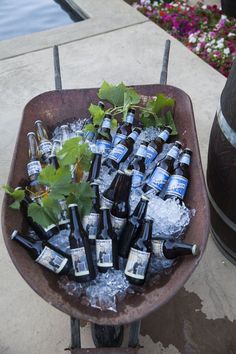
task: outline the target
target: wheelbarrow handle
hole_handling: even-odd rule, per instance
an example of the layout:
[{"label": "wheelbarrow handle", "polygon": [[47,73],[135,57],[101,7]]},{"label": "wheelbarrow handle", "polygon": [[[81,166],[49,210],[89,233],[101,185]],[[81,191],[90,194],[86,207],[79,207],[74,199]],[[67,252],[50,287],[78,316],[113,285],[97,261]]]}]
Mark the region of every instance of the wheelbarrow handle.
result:
[{"label": "wheelbarrow handle", "polygon": [[162,68],[160,78],[160,84],[165,85],[167,84],[168,65],[169,61],[169,57],[171,41],[170,40],[166,40],[165,44],[164,55],[163,54]]},{"label": "wheelbarrow handle", "polygon": [[62,88],[61,72],[60,68],[60,64],[59,53],[58,47],[56,44],[53,48],[54,67],[54,69],[55,85],[55,89],[57,90],[61,90]]}]

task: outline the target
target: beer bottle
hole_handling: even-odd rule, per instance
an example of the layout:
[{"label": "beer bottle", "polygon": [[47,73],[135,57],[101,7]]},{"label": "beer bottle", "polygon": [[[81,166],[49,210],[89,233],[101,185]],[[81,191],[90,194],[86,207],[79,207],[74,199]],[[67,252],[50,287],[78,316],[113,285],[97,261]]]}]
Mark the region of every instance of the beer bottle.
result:
[{"label": "beer bottle", "polygon": [[130,217],[124,231],[121,235],[119,241],[119,255],[124,258],[127,258],[129,254],[130,248],[132,244],[136,238],[138,230],[143,219],[145,218],[147,210],[149,199],[144,195],[143,194],[133,213]]},{"label": "beer bottle", "polygon": [[[20,209],[24,217],[27,221],[30,227],[33,229],[40,239],[45,240],[49,240],[49,239],[60,231],[59,229],[55,224],[51,224],[51,225],[45,228],[40,225],[34,221],[33,220],[29,215],[28,217],[28,208],[31,203],[33,203],[33,201],[26,192],[24,199],[20,202]],[[21,187],[17,187],[16,190],[18,189],[22,189]]]},{"label": "beer bottle", "polygon": [[23,247],[28,250],[30,255],[35,261],[48,269],[53,272],[57,274],[68,274],[70,270],[70,263],[68,258],[61,254],[57,252],[47,245],[46,247],[42,241],[37,241],[33,242],[26,238],[22,235],[16,230],[14,230],[11,236],[11,239],[16,241]]},{"label": "beer bottle", "polygon": [[114,141],[114,145],[115,147],[118,143],[127,138],[128,135],[131,134],[135,115],[135,109],[131,108],[128,109],[128,113],[127,115],[124,123],[120,125],[117,130],[115,136]]},{"label": "beer bottle", "polygon": [[61,145],[65,144],[63,143],[70,139],[70,134],[68,125],[62,125],[61,128]]},{"label": "beer bottle", "polygon": [[29,149],[29,155],[30,161],[27,165],[27,172],[29,179],[29,184],[27,188],[32,194],[32,198],[36,198],[34,199],[40,198],[41,195],[46,192],[46,187],[42,186],[38,181],[38,176],[42,169],[41,162],[40,164],[39,157],[39,152],[37,143],[35,135],[32,131],[27,134]]},{"label": "beer bottle", "polygon": [[123,171],[119,170],[118,169],[117,173],[111,183],[109,187],[104,191],[102,196],[101,199],[101,205],[102,207],[106,207],[110,210],[112,206],[115,198],[116,189],[117,190],[119,185],[121,184],[122,176],[124,173]]},{"label": "beer bottle", "polygon": [[127,169],[132,171],[132,187],[135,188],[140,187],[143,181],[145,172],[145,160],[147,149],[147,147],[148,143],[144,141],[142,142],[141,142],[140,146],[136,153],[134,158],[130,163]]},{"label": "beer bottle", "polygon": [[114,202],[111,209],[111,219],[113,228],[118,237],[122,234],[128,218],[130,210],[129,199],[131,189],[132,177],[131,171],[126,170],[124,174],[122,175],[121,175],[118,187],[115,192],[115,197]]},{"label": "beer bottle", "polygon": [[55,168],[56,169],[60,168],[59,167],[59,163],[57,158],[56,155],[51,154],[49,157],[49,164]]},{"label": "beer bottle", "polygon": [[90,246],[88,236],[84,229],[79,216],[78,208],[77,204],[70,204],[68,207],[69,211],[71,227],[71,231],[69,236],[70,250],[73,268],[74,279],[79,282],[84,282],[92,280],[95,278],[95,271],[93,263],[92,255]]},{"label": "beer bottle", "polygon": [[97,152],[104,153],[105,153],[109,152],[112,146],[112,137],[110,132],[111,128],[111,114],[106,113],[100,130],[97,135],[96,145],[97,149]]},{"label": "beer bottle", "polygon": [[146,160],[145,161],[147,167],[151,164],[162,150],[163,148],[164,143],[168,140],[170,133],[171,135],[172,129],[172,128],[168,126],[158,135],[157,139],[154,140],[150,142],[147,148]]},{"label": "beer bottle", "polygon": [[192,151],[188,148],[186,148],[181,155],[178,164],[170,178],[166,190],[164,199],[173,198],[177,198],[181,201],[183,200],[186,193],[189,181],[189,166],[191,161]]},{"label": "beer bottle", "polygon": [[88,235],[89,239],[93,244],[97,233],[99,220],[100,212],[100,204],[99,191],[99,187],[98,182],[95,181],[90,184],[94,193],[94,197],[92,199],[92,207],[90,213],[83,218],[83,226]]},{"label": "beer bottle", "polygon": [[125,274],[128,280],[131,284],[140,286],[144,284],[146,276],[152,250],[152,243],[151,239],[152,235],[153,220],[149,219],[144,219],[141,224],[140,231],[136,240],[132,246],[129,253],[127,264],[125,270]]},{"label": "beer bottle", "polygon": [[182,144],[178,141],[176,141],[174,145],[169,151],[164,159],[158,162],[156,167],[151,175],[148,179],[146,183],[143,188],[144,194],[152,189],[154,189],[155,190],[157,195],[159,195],[165,186],[169,178],[171,173],[173,172],[174,164],[175,161],[179,154]]},{"label": "beer bottle", "polygon": [[[90,132],[87,132],[86,136],[85,141],[90,142],[92,142],[94,139],[96,135],[96,133],[92,131],[88,131]],[[93,118],[91,115],[89,118],[85,120],[85,127],[88,124],[93,124]],[[105,106],[103,102],[99,100],[98,105],[103,111],[105,110]],[[95,126],[95,128],[98,128],[98,126]]]},{"label": "beer bottle", "polygon": [[98,231],[96,238],[96,250],[97,264],[99,272],[105,273],[109,268],[119,269],[118,253],[117,236],[113,230],[110,217],[110,213],[108,208],[101,208],[101,213],[99,226]]},{"label": "beer bottle", "polygon": [[97,179],[99,177],[101,165],[102,154],[100,153],[94,153],[93,156],[92,164],[91,164],[88,177],[87,180],[87,182],[91,182],[90,183]]},{"label": "beer bottle", "polygon": [[41,120],[37,120],[35,123],[36,130],[36,134],[38,139],[39,145],[39,150],[41,157],[41,159],[44,164],[48,164],[48,159],[51,153],[52,147],[52,143],[49,141],[47,133],[45,129]]},{"label": "beer bottle", "polygon": [[57,155],[58,152],[61,148],[61,141],[58,139],[54,139],[52,145],[51,155]]},{"label": "beer bottle", "polygon": [[112,149],[107,158],[102,164],[109,168],[114,170],[118,170],[120,163],[124,162],[131,154],[133,151],[134,144],[137,139],[137,138],[141,132],[141,128],[135,128],[132,132],[126,139],[122,141]]},{"label": "beer bottle", "polygon": [[195,244],[190,244],[176,241],[172,240],[167,240],[153,239],[152,241],[153,253],[155,256],[161,259],[174,259],[180,256],[188,255],[192,255],[195,256],[199,255],[199,247]]}]

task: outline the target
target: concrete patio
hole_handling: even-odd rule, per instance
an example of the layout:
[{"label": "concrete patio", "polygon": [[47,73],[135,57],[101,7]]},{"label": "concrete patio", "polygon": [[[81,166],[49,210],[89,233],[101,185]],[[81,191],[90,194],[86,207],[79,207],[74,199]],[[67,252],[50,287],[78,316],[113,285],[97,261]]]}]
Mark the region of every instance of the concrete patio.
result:
[{"label": "concrete patio", "polygon": [[[208,141],[211,127],[221,92],[225,83],[225,78],[156,25],[121,0],[74,0],[90,18],[84,22],[49,31],[30,35],[0,42],[0,105],[1,109],[0,148],[0,184],[6,183],[15,142],[24,106],[33,97],[45,91],[54,89],[52,45],[59,44],[62,73],[63,88],[99,87],[104,79],[115,84],[123,80],[127,85],[158,83],[165,40],[171,39],[171,49],[168,80],[169,84],[180,88],[190,95],[193,103],[203,166],[206,171]],[[140,344],[145,347],[139,350],[139,354],[155,354],[159,353],[172,354],[219,354],[236,353],[235,331],[236,327],[236,286],[235,267],[219,252],[210,236],[202,261],[183,289],[166,305],[142,321]],[[0,354],[54,354],[63,353],[70,343],[69,318],[45,302],[25,283],[12,264],[1,237],[0,241],[1,253],[0,261],[1,277],[0,306],[1,310],[0,331]],[[83,323],[82,332],[82,343],[84,347],[93,347],[88,324]]]}]

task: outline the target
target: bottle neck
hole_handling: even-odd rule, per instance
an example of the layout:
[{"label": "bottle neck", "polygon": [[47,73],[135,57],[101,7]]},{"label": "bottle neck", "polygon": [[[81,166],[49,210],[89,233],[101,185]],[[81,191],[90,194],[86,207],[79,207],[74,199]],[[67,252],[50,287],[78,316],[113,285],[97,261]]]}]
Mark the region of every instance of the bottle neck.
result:
[{"label": "bottle neck", "polygon": [[28,136],[29,152],[29,156],[30,160],[35,161],[33,160],[38,160],[39,158],[39,153],[38,146],[36,138],[34,134],[29,134]]},{"label": "bottle neck", "polygon": [[48,136],[46,131],[41,122],[38,122],[36,125],[37,130],[37,134],[39,141],[46,140],[48,140]]},{"label": "bottle neck", "polygon": [[189,154],[185,153],[183,153],[179,161],[180,164],[183,164],[189,166],[191,161],[191,156]]},{"label": "bottle neck", "polygon": [[164,129],[158,136],[158,138],[162,140],[164,142],[166,142],[168,140],[170,133],[167,129]]},{"label": "bottle neck", "polygon": [[190,255],[197,255],[198,251],[198,249],[196,245],[193,245],[185,243],[177,242],[169,240],[168,240],[164,242],[163,252],[167,259],[168,258],[175,258],[179,256]]},{"label": "bottle neck", "polygon": [[110,131],[111,127],[111,120],[112,119],[108,118],[105,117],[103,121],[102,126],[101,128],[104,129],[109,129]]},{"label": "bottle neck", "polygon": [[99,199],[100,199],[99,196],[99,186],[96,184],[92,184],[92,186],[91,186],[94,193],[94,196],[92,198],[92,208],[98,212],[99,212],[100,205],[98,204],[100,204]]},{"label": "bottle neck", "polygon": [[81,232],[79,231],[83,229],[82,222],[81,222],[78,210],[78,206],[74,205],[75,206],[69,207],[70,224],[71,226],[71,231],[74,232]]},{"label": "bottle neck", "polygon": [[148,205],[148,202],[150,201],[141,198],[141,199],[135,209],[133,213],[132,217],[136,217],[139,220],[143,219],[145,217]]},{"label": "bottle neck", "polygon": [[126,117],[125,122],[132,125],[134,120],[134,114],[130,112],[129,112]]},{"label": "bottle neck", "polygon": [[122,177],[125,175],[122,173],[117,172],[117,173],[112,181],[110,186],[109,189],[110,190],[116,190],[118,186],[119,186],[122,181]]},{"label": "bottle neck", "polygon": [[11,238],[16,241],[20,244],[25,248],[30,251],[32,251],[36,254],[34,254],[35,258],[40,255],[41,251],[40,250],[42,247],[42,242],[40,241],[32,242],[21,235],[17,232],[13,232]]},{"label": "bottle neck", "polygon": [[138,139],[136,138],[140,135],[139,134],[137,131],[133,130],[131,134],[128,135],[127,140],[133,141],[131,142],[133,143]]},{"label": "bottle neck", "polygon": [[[118,180],[117,185],[116,196],[117,196],[119,201],[124,202],[128,202],[130,194],[131,187],[132,181],[132,174],[123,174],[122,176],[121,174],[119,181]],[[115,196],[115,203],[117,198]]]},{"label": "bottle neck", "polygon": [[152,220],[144,220],[141,225],[140,234],[140,238],[142,241],[146,241],[151,240],[152,236],[152,232],[153,222]]},{"label": "bottle neck", "polygon": [[174,145],[167,154],[167,158],[170,158],[174,160],[178,157],[180,150],[177,146]]},{"label": "bottle neck", "polygon": [[109,209],[101,209],[101,214],[102,212],[101,219],[101,228],[104,229],[112,229],[111,219],[110,217],[110,213]]},{"label": "bottle neck", "polygon": [[146,158],[147,150],[147,146],[142,144],[141,144],[139,148],[136,153],[137,158],[138,157],[141,157],[145,159]]},{"label": "bottle neck", "polygon": [[57,157],[54,155],[50,155],[49,157],[49,161],[50,165],[51,165],[56,169],[60,168],[59,167],[59,165]]}]

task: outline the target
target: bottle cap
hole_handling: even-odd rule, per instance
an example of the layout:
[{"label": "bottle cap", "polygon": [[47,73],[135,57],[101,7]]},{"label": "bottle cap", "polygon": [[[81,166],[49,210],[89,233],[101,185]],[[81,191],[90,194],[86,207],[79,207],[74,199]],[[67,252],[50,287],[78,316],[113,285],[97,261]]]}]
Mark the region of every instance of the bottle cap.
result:
[{"label": "bottle cap", "polygon": [[195,244],[192,246],[192,252],[193,256],[198,256],[200,254],[200,250],[198,246]]},{"label": "bottle cap", "polygon": [[14,189],[16,190],[20,190],[24,189],[20,186],[19,186]]},{"label": "bottle cap", "polygon": [[68,208],[77,207],[79,206],[75,203],[71,203],[73,204],[69,204],[68,207]]},{"label": "bottle cap", "polygon": [[10,238],[13,240],[18,233],[18,231],[16,230],[14,230],[11,235]]},{"label": "bottle cap", "polygon": [[65,129],[63,128],[69,129],[68,125],[61,125],[61,129]]},{"label": "bottle cap", "polygon": [[192,150],[188,148],[185,148],[183,152],[184,153],[188,153],[191,157],[192,155]]},{"label": "bottle cap", "polygon": [[148,223],[146,222],[153,223],[154,221],[154,219],[149,216],[148,216],[144,218],[144,222],[145,222]]},{"label": "bottle cap", "polygon": [[172,127],[168,126],[165,126],[164,128],[166,131],[167,129],[170,134],[172,131]]},{"label": "bottle cap", "polygon": [[149,142],[142,140],[144,141],[141,141],[140,145],[143,145],[148,146],[149,144]]},{"label": "bottle cap", "polygon": [[31,135],[34,135],[35,137],[35,133],[33,132],[29,132],[27,135],[27,137]]},{"label": "bottle cap", "polygon": [[129,113],[135,114],[136,110],[133,108],[129,108],[128,110],[128,114]]},{"label": "bottle cap", "polygon": [[60,145],[61,141],[58,139],[53,139],[53,145],[55,143],[59,143]]},{"label": "bottle cap", "polygon": [[126,173],[120,169],[117,171],[117,173],[122,174]]},{"label": "bottle cap", "polygon": [[104,117],[105,118],[111,119],[112,117],[113,116],[109,113],[106,113]]},{"label": "bottle cap", "polygon": [[142,200],[146,200],[149,201],[151,199],[147,197],[148,196],[143,194],[141,197]]},{"label": "bottle cap", "polygon": [[179,141],[175,141],[174,145],[178,147],[179,148],[181,148],[182,147],[182,143]]},{"label": "bottle cap", "polygon": [[100,210],[111,210],[106,206],[102,206],[101,205]]},{"label": "bottle cap", "polygon": [[39,123],[43,123],[42,122],[41,120],[36,120],[35,123],[35,125]]},{"label": "bottle cap", "polygon": [[124,171],[125,176],[126,175],[131,176],[133,172],[132,170],[126,169]]},{"label": "bottle cap", "polygon": [[104,109],[105,107],[104,103],[101,101],[100,102],[99,100],[98,105],[101,109]]},{"label": "bottle cap", "polygon": [[94,180],[94,181],[90,183],[91,187],[93,185],[100,185],[100,181],[97,179]]}]

